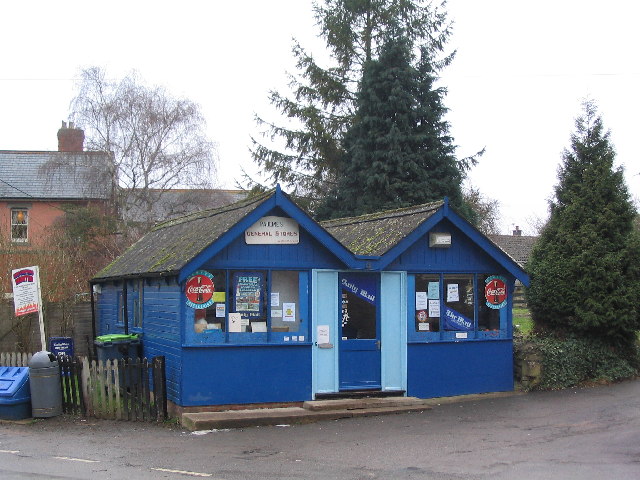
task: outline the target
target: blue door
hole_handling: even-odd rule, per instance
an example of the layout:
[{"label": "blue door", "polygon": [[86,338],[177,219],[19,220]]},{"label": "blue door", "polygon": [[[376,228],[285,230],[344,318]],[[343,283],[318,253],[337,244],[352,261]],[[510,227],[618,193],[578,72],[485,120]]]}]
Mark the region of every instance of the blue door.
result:
[{"label": "blue door", "polygon": [[380,322],[378,295],[379,289],[379,275],[370,273],[340,273],[339,278],[341,317],[339,327],[339,386],[341,390],[381,389],[381,365]]}]

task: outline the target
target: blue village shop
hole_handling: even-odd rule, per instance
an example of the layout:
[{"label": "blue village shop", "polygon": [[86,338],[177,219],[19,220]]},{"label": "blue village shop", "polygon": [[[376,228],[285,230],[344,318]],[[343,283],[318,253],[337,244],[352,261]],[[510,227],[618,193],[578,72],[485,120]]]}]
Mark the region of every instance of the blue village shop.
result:
[{"label": "blue village shop", "polygon": [[229,404],[261,404],[305,401],[342,392],[370,390],[425,398],[513,390],[512,293],[516,279],[528,285],[528,277],[517,263],[449,207],[446,201],[374,214],[317,223],[278,188],[222,208],[200,212],[159,224],[92,280],[96,294],[96,327],[99,335],[127,332],[140,334],[143,356],[165,355],[168,399],[179,412]]}]

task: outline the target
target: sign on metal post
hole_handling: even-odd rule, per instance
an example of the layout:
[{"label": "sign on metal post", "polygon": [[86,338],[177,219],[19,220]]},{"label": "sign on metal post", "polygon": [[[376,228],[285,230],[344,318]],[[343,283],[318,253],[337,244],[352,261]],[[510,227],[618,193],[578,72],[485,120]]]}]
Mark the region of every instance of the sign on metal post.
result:
[{"label": "sign on metal post", "polygon": [[46,350],[46,343],[43,317],[41,292],[38,266],[33,266],[12,270],[11,278],[12,282],[15,312],[16,317],[32,313],[38,312],[42,350]]}]

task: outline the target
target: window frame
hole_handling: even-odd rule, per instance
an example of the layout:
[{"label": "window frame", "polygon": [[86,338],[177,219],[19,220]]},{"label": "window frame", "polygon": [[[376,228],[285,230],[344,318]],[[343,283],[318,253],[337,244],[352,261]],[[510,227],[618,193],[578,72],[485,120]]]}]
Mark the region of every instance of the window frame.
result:
[{"label": "window frame", "polygon": [[[185,304],[184,324],[186,329],[185,346],[216,345],[307,345],[311,343],[309,331],[310,294],[309,290],[310,280],[310,271],[302,269],[283,268],[279,269],[273,268],[225,268],[214,269],[202,268],[211,273],[224,273],[226,285],[225,292],[225,316],[223,320],[223,330],[213,329],[206,329],[200,332],[195,331],[195,309]],[[256,273],[262,274],[261,297],[261,314],[258,318],[266,322],[266,332],[229,332],[229,313],[235,313],[236,301],[235,293],[236,284],[234,275],[246,274],[251,275]],[[279,272],[294,272],[297,276],[296,313],[297,331],[273,331],[272,326],[272,311],[279,307],[271,307],[271,295],[274,282],[273,275]],[[279,304],[281,309],[285,300],[289,298],[280,296]]]},{"label": "window frame", "polygon": [[[479,285],[481,280],[497,274],[493,273],[461,272],[442,272],[438,273],[428,272],[408,272],[408,313],[407,317],[408,327],[408,343],[452,342],[474,340],[503,340],[512,338],[512,330],[508,326],[509,311],[512,307],[512,296],[513,292],[509,292],[507,303],[503,308],[497,309],[498,313],[499,329],[487,330],[480,330],[479,325],[481,311],[483,310],[484,292],[480,290]],[[464,277],[462,276],[471,276],[474,303],[473,314],[473,328],[467,331],[463,330],[445,330],[443,324],[443,316],[446,299],[446,278]],[[438,278],[439,285],[440,315],[439,331],[418,331],[416,319],[416,291],[420,291],[416,281],[421,276]],[[507,284],[512,289],[512,281],[508,279]]]},{"label": "window frame", "polygon": [[[29,243],[29,208],[25,207],[14,206],[10,208],[10,239],[11,243],[18,244],[24,244]],[[18,238],[14,236],[14,230],[19,227],[24,230],[24,238]],[[16,217],[19,213],[19,212],[23,212],[24,219],[24,223],[18,223],[14,222],[14,212]]]}]

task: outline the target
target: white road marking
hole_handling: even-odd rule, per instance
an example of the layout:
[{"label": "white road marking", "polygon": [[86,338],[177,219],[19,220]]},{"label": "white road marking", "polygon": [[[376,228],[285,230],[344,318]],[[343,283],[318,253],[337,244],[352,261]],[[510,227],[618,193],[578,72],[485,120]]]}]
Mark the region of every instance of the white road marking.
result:
[{"label": "white road marking", "polygon": [[100,461],[94,460],[85,459],[69,457],[63,457],[55,456],[54,459],[64,460],[69,461],[73,461],[87,463],[100,463]]},{"label": "white road marking", "polygon": [[16,454],[20,452],[17,450],[0,450],[0,453],[5,453]]},{"label": "white road marking", "polygon": [[152,466],[151,470],[170,473],[175,473],[192,476],[201,477],[211,477],[212,475],[213,474],[195,472],[178,470],[173,469],[159,468],[153,468]]}]

